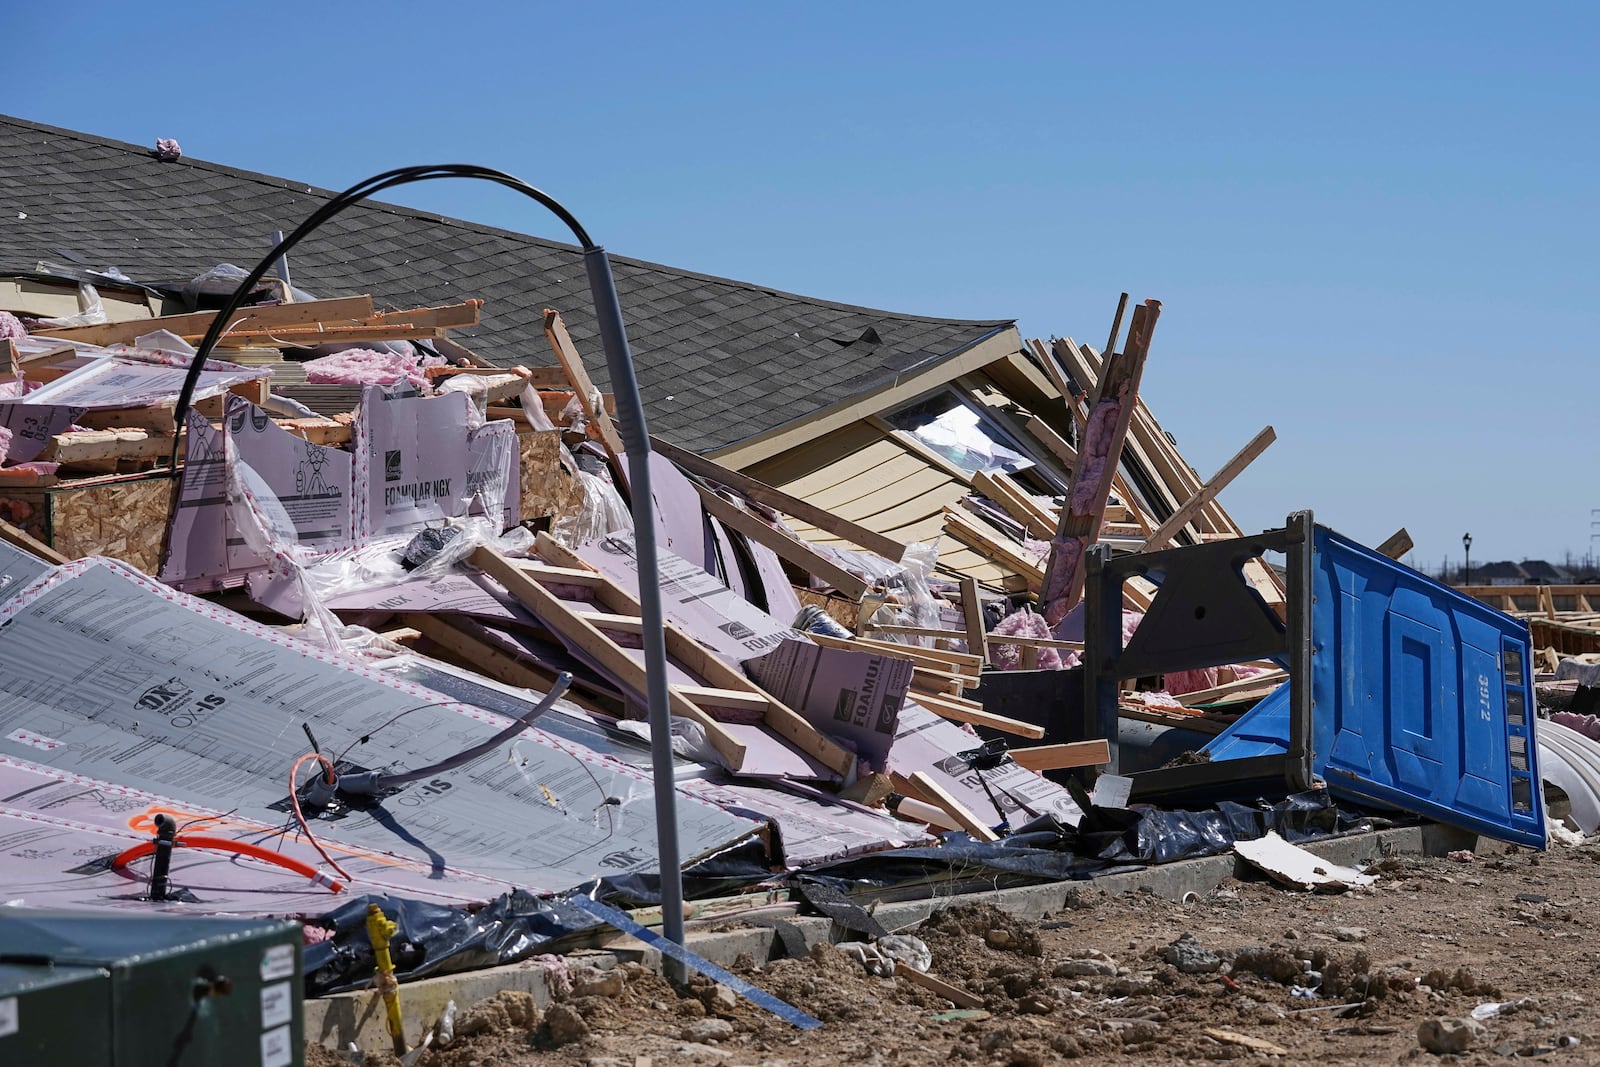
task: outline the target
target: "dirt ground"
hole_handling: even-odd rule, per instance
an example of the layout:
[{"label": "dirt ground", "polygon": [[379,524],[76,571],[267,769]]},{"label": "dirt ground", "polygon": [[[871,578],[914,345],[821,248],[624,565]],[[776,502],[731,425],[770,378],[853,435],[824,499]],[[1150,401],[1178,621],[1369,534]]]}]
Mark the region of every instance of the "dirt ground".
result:
[{"label": "dirt ground", "polygon": [[[1375,865],[1376,887],[1331,895],[1301,893],[1259,880],[1232,880],[1202,899],[1177,904],[1144,894],[1110,897],[1086,884],[1074,906],[1041,922],[1021,922],[987,906],[947,909],[913,932],[933,951],[931,973],[980,997],[983,1007],[964,1011],[901,978],[876,978],[839,950],[819,947],[811,956],[735,967],[749,981],[823,1020],[822,1028],[803,1033],[704,980],[681,992],[634,964],[541,1012],[525,996],[507,994],[459,1013],[451,1046],[423,1053],[419,1067],[634,1067],[685,1064],[748,1065],[1001,1064],[1189,1062],[1251,1060],[1288,1064],[1435,1062],[1442,1054],[1424,1050],[1418,1028],[1426,1028],[1435,1049],[1462,1048],[1454,1062],[1496,1062],[1508,1057],[1540,1057],[1568,1063],[1600,1063],[1600,988],[1593,988],[1600,952],[1595,914],[1600,901],[1600,844],[1554,847],[1546,854],[1486,841],[1471,859],[1394,857]],[[321,1049],[309,1049],[311,1067],[349,1062]],[[1474,1009],[1495,1002],[1505,1006],[1481,1023],[1469,1022]]]}]

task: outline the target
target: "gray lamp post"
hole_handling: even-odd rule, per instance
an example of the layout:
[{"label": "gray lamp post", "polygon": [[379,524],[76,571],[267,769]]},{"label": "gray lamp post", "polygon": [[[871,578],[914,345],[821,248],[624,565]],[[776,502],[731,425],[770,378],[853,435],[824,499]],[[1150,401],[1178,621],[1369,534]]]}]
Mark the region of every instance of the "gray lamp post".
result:
[{"label": "gray lamp post", "polygon": [[1470,548],[1472,540],[1470,532],[1463,534],[1462,540],[1465,556],[1463,586],[1471,586],[1470,553]]}]

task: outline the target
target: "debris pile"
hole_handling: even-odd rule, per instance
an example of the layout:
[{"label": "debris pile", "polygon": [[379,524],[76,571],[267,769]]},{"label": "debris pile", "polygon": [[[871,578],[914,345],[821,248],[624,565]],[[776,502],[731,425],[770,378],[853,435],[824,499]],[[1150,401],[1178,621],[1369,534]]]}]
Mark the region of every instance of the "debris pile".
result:
[{"label": "debris pile", "polygon": [[[542,314],[553,366],[493,366],[450,336],[482,325],[483,300],[384,311],[369,295],[311,299],[282,281],[233,318],[188,396],[183,383],[216,313],[0,317],[0,731],[1,833],[0,872],[26,905],[292,916],[307,924],[306,988],[320,994],[370,983],[376,954],[400,980],[514,961],[611,928],[630,930],[661,895],[652,756],[669,750],[685,881],[694,902],[746,897],[727,917],[819,910],[860,936],[858,960],[959,1008],[1045,1016],[1065,1009],[1084,981],[1131,981],[1115,958],[1089,951],[1041,971],[1036,933],[991,916],[983,944],[1019,962],[955,984],[920,960],[942,944],[894,946],[863,906],[874,899],[1091,876],[1113,868],[1238,851],[1287,884],[1324,890],[1370,885],[1370,876],[1308,860],[1287,842],[1360,827],[1368,810],[1398,810],[1542,848],[1545,777],[1562,787],[1582,831],[1600,829],[1600,730],[1540,723],[1534,645],[1525,624],[1403,567],[1404,532],[1375,552],[1294,513],[1281,529],[1244,535],[1217,497],[1275,438],[1267,426],[1207,481],[1190,468],[1139,393],[1161,305],[1119,305],[1104,353],[1064,337],[965,355],[829,410],[809,434],[783,424],[723,448],[658,436],[650,452],[672,736],[651,737],[641,570],[615,399],[597,387],[560,312]],[[546,1010],[507,1001],[461,1012],[448,1040],[515,1025],[553,1047],[583,1039],[619,995],[622,975],[575,975],[573,999]],[[854,1010],[795,986],[798,1008],[687,960],[713,977],[683,1039],[706,1045],[733,1035],[729,988],[797,1026]],[[1058,1055],[1155,1045],[1144,1018],[1050,1047]],[[1178,941],[1162,949],[1160,979],[1221,973],[1222,957]],[[1239,952],[1227,972],[1299,983],[1301,958]],[[1443,1021],[1422,1042],[1452,1049],[1473,1033]],[[1217,1028],[1212,1043],[1271,1053],[1271,1045]],[[830,950],[812,959],[823,971],[855,966]],[[883,344],[873,330],[841,344]]]}]

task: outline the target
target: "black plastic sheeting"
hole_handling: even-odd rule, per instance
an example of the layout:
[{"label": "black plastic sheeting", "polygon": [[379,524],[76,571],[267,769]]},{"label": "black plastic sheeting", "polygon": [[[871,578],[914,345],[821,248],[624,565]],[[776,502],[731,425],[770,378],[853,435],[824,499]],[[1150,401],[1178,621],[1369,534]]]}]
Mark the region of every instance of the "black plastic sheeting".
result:
[{"label": "black plastic sheeting", "polygon": [[303,970],[307,997],[371,986],[375,959],[366,929],[367,905],[376,903],[399,928],[391,941],[391,956],[401,981],[505,964],[537,954],[566,937],[599,928],[602,924],[591,915],[554,898],[543,899],[518,891],[500,897],[474,911],[397,897],[367,895],[353,898],[315,924],[331,929],[332,938],[305,946]]},{"label": "black plastic sheeting", "polygon": [[[330,939],[305,946],[303,970],[307,997],[369,986],[375,964],[365,924],[368,903],[376,903],[398,927],[390,948],[396,972],[401,981],[512,963],[557,948],[562,941],[603,927],[591,914],[564,903],[560,898],[540,898],[517,890],[473,910],[386,896],[357,896],[311,924],[330,930]],[[761,841],[751,840],[700,861],[683,872],[686,899],[706,898],[735,892],[773,876]],[[659,903],[659,875],[645,874],[603,881],[595,895],[604,900],[642,905]]]},{"label": "black plastic sheeting", "polygon": [[1224,853],[1238,840],[1255,840],[1274,830],[1290,842],[1373,828],[1369,818],[1339,811],[1323,789],[1297,794],[1275,804],[1225,802],[1205,811],[1165,811],[1152,808],[1108,809],[1080,803],[1086,812],[1076,830],[1048,816],[1033,821],[998,843],[978,842],[963,834],[951,833],[942,846],[876,852],[806,871],[803,877],[830,885],[844,892],[892,888],[903,883],[938,881],[946,892],[945,881],[973,878],[989,886],[1090,878],[1119,870]]},{"label": "black plastic sheeting", "polygon": [[[1224,802],[1204,812],[1098,808],[1078,799],[1086,814],[1075,829],[1045,815],[1002,841],[984,844],[960,833],[949,833],[941,846],[876,852],[780,877],[820,911],[851,927],[857,908],[844,897],[883,889],[904,897],[928,895],[933,886],[946,895],[968,878],[986,887],[1089,878],[1114,871],[1224,853],[1238,840],[1255,840],[1272,829],[1291,842],[1371,828],[1372,820],[1340,811],[1321,789],[1292,796],[1275,804]],[[390,946],[398,977],[405,980],[507,964],[558,948],[563,940],[601,927],[593,916],[556,898],[540,898],[518,891],[471,910],[393,897],[363,896],[348,901],[316,923],[330,930],[331,938],[305,946],[305,994],[315,996],[370,986],[374,964],[365,924],[368,903],[376,903],[399,928]],[[684,874],[686,900],[724,895],[774,878],[759,842],[751,841],[697,863]],[[613,903],[659,904],[659,876],[636,874],[600,882],[596,896]]]}]

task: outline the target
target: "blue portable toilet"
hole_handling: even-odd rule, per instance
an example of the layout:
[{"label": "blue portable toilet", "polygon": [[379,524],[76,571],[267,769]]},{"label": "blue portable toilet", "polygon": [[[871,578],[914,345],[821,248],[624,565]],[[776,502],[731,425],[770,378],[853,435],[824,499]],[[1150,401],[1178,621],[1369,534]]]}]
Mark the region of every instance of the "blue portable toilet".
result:
[{"label": "blue portable toilet", "polygon": [[[1527,625],[1318,525],[1314,527],[1311,562],[1311,770],[1336,795],[1408,811],[1509,842],[1543,848],[1547,838],[1531,688],[1531,643]],[[1214,763],[1285,753],[1291,733],[1290,685],[1284,685],[1204,748]]]}]

